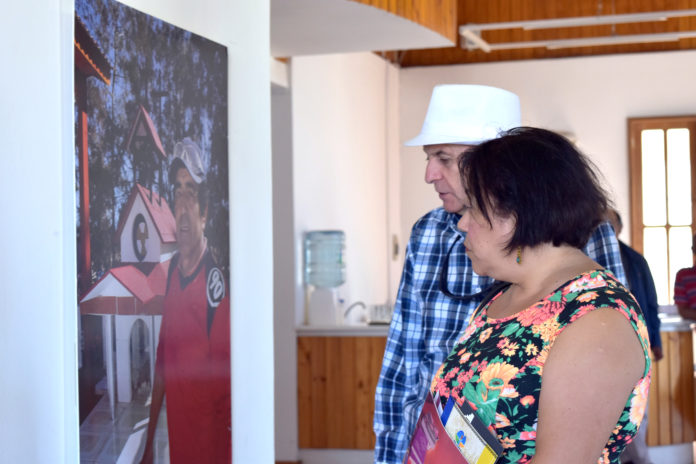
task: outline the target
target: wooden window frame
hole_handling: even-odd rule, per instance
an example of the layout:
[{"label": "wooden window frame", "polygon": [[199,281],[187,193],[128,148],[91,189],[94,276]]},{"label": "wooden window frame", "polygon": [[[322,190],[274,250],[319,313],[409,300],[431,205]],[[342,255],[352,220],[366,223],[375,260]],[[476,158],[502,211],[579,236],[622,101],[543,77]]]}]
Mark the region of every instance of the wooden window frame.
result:
[{"label": "wooden window frame", "polygon": [[[696,115],[688,115],[686,116],[628,118],[629,165],[631,233],[631,246],[642,254],[643,252],[642,168],[641,145],[641,131],[648,129],[660,129],[664,130],[676,128],[688,128],[690,136],[690,151],[692,188],[691,189],[692,211],[692,235],[695,231],[696,219]],[[666,229],[668,236],[671,227],[667,221]]]}]

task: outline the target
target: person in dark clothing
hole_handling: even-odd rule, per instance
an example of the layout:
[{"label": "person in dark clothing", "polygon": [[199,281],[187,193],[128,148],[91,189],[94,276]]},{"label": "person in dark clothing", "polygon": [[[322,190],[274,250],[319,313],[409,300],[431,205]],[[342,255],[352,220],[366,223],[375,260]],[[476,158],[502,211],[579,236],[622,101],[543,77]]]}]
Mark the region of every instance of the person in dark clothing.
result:
[{"label": "person in dark clothing", "polygon": [[[621,256],[628,283],[628,287],[641,307],[647,324],[653,357],[657,361],[663,358],[662,345],[660,334],[660,320],[658,316],[658,309],[657,296],[653,278],[647,262],[643,256],[619,239],[619,244]],[[621,231],[623,226],[619,213],[615,210],[610,210],[608,219],[614,228],[617,238]]]},{"label": "person in dark clothing", "polygon": [[[660,333],[660,320],[658,316],[658,309],[657,296],[653,278],[646,260],[642,255],[619,239],[620,253],[627,279],[629,289],[641,307],[646,323],[653,356],[655,361],[659,361],[663,356],[662,345]],[[647,426],[648,420],[646,407],[643,423],[633,441],[629,443],[621,457],[622,464],[651,464],[646,443]],[[623,226],[620,214],[614,208],[608,211],[608,218],[614,229],[618,238]]]}]

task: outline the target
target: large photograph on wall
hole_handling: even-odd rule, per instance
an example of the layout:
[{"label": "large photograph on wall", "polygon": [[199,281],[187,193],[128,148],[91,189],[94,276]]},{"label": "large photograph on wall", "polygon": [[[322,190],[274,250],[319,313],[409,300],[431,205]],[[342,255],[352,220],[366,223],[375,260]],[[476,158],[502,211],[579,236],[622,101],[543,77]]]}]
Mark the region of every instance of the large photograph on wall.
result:
[{"label": "large photograph on wall", "polygon": [[78,275],[80,456],[83,463],[184,462],[231,462],[228,151],[227,128],[227,49],[222,45],[111,0],[75,0],[75,132]]}]

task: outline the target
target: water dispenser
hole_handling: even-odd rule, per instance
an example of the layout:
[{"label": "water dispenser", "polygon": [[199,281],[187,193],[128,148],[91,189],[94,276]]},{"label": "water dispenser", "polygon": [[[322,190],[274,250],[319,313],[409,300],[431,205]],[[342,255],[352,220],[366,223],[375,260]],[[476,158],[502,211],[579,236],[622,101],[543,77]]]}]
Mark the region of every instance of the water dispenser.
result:
[{"label": "water dispenser", "polygon": [[307,324],[312,325],[333,325],[340,324],[343,318],[342,307],[339,301],[338,287],[345,282],[345,264],[343,258],[343,254],[345,247],[345,232],[338,230],[317,230],[304,233],[304,278],[306,290],[307,314]]}]

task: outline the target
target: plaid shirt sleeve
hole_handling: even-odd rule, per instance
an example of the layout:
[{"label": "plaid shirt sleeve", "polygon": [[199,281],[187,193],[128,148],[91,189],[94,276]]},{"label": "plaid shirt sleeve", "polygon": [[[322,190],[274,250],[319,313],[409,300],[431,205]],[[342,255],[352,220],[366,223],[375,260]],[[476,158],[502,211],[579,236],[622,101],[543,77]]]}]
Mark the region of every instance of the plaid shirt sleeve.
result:
[{"label": "plaid shirt sleeve", "polygon": [[418,322],[421,318],[416,290],[414,286],[414,265],[411,244],[408,244],[401,281],[388,336],[380,375],[376,391],[374,421],[374,430],[376,437],[374,463],[401,463],[408,444],[407,425],[404,420],[407,399],[411,393],[408,387],[414,385],[418,366],[408,360],[420,359],[410,351],[417,350],[420,345],[422,325]]},{"label": "plaid shirt sleeve", "polygon": [[619,244],[613,229],[609,222],[605,221],[598,226],[593,233],[584,249],[585,253],[603,267],[611,271],[618,280],[627,287],[627,281],[621,258]]}]

